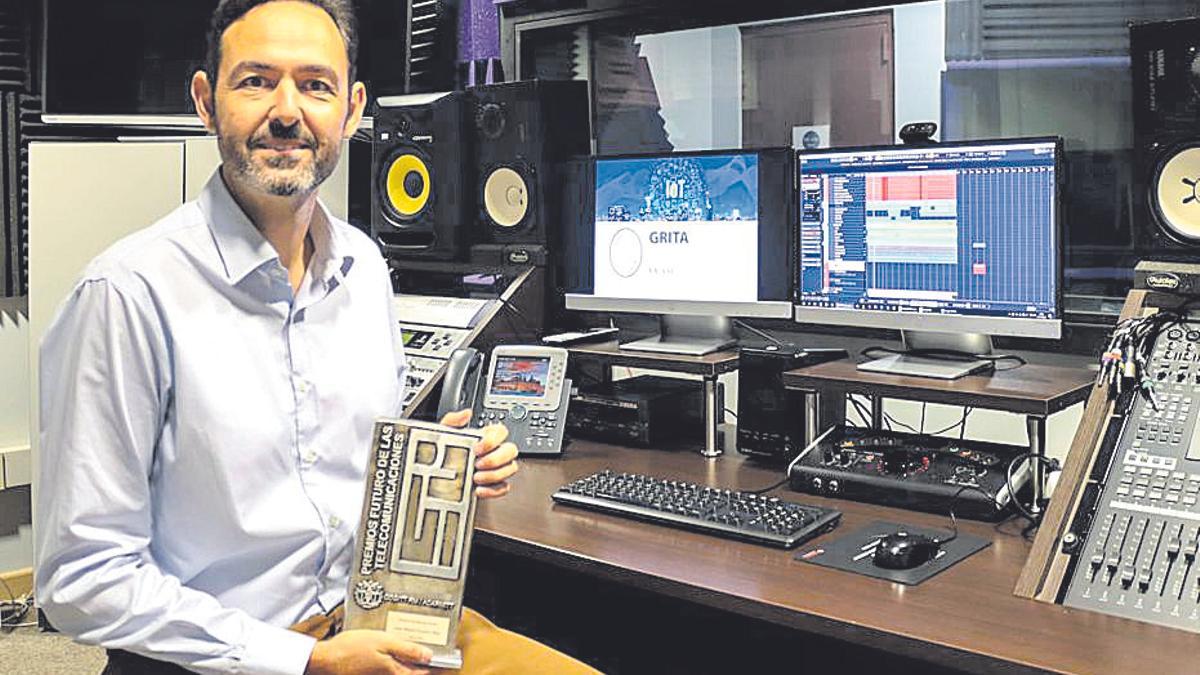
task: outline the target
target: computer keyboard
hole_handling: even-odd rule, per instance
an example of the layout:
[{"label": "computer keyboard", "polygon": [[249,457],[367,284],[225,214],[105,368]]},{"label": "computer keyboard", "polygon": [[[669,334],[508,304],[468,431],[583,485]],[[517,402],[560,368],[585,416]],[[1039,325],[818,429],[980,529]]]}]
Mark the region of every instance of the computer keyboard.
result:
[{"label": "computer keyboard", "polygon": [[759,494],[714,488],[683,481],[606,470],[582,478],[560,488],[552,497],[555,502],[697,531],[724,537],[790,549],[837,526],[842,513],[835,509],[807,505]]}]

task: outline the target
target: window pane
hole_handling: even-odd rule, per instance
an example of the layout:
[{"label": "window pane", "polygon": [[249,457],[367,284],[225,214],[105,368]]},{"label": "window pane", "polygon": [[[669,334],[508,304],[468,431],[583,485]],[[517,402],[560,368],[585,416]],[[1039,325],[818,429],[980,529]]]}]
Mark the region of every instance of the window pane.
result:
[{"label": "window pane", "polygon": [[[1064,138],[1066,184],[1063,193],[1067,309],[1090,312],[1100,305],[1081,296],[1121,297],[1129,287],[1135,261],[1172,252],[1154,226],[1145,197],[1153,167],[1145,130],[1135,133],[1136,81],[1131,67],[1129,23],[1195,16],[1200,10],[1196,0],[1151,0],[1098,3],[1092,0],[936,0],[868,10],[682,30],[663,17],[611,20],[526,34],[521,49],[523,74],[588,78],[592,82],[597,149],[601,154],[779,145],[837,147],[894,143],[904,123],[938,121],[942,140],[973,140],[1050,135]],[[1200,141],[1200,66],[1195,65],[1193,90],[1168,92],[1172,98],[1187,99],[1173,120],[1177,129],[1194,129]],[[1199,19],[1187,42],[1164,42],[1163,47],[1185,53],[1189,43],[1200,47]]]}]

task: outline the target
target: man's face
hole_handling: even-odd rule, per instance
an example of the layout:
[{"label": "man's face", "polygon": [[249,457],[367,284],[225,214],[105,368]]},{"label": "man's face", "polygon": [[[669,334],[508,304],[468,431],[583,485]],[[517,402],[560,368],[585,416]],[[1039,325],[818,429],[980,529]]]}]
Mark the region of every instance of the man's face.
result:
[{"label": "man's face", "polygon": [[196,106],[207,125],[217,133],[225,179],[249,190],[277,196],[290,196],[314,191],[334,170],[339,160],[342,138],[353,132],[361,118],[366,96],[361,83],[348,83],[348,65],[345,44],[333,20],[323,9],[307,3],[280,0],[255,7],[228,27],[222,37],[219,70],[205,97],[205,82],[193,81],[193,95],[199,99]]}]

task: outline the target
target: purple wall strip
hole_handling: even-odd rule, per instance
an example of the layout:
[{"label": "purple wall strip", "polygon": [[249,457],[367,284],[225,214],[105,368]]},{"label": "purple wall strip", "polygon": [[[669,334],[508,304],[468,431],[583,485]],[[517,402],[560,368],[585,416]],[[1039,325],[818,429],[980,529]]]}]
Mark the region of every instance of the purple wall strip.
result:
[{"label": "purple wall strip", "polygon": [[458,23],[458,62],[467,62],[500,57],[498,11],[493,0],[462,0],[459,10]]}]

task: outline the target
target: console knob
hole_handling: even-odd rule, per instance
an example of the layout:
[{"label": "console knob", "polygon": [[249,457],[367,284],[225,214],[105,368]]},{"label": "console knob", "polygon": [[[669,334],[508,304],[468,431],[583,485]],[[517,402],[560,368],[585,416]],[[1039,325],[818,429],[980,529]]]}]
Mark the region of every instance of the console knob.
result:
[{"label": "console knob", "polygon": [[527,416],[528,410],[523,405],[517,404],[510,409],[511,418],[517,421],[522,420]]}]

